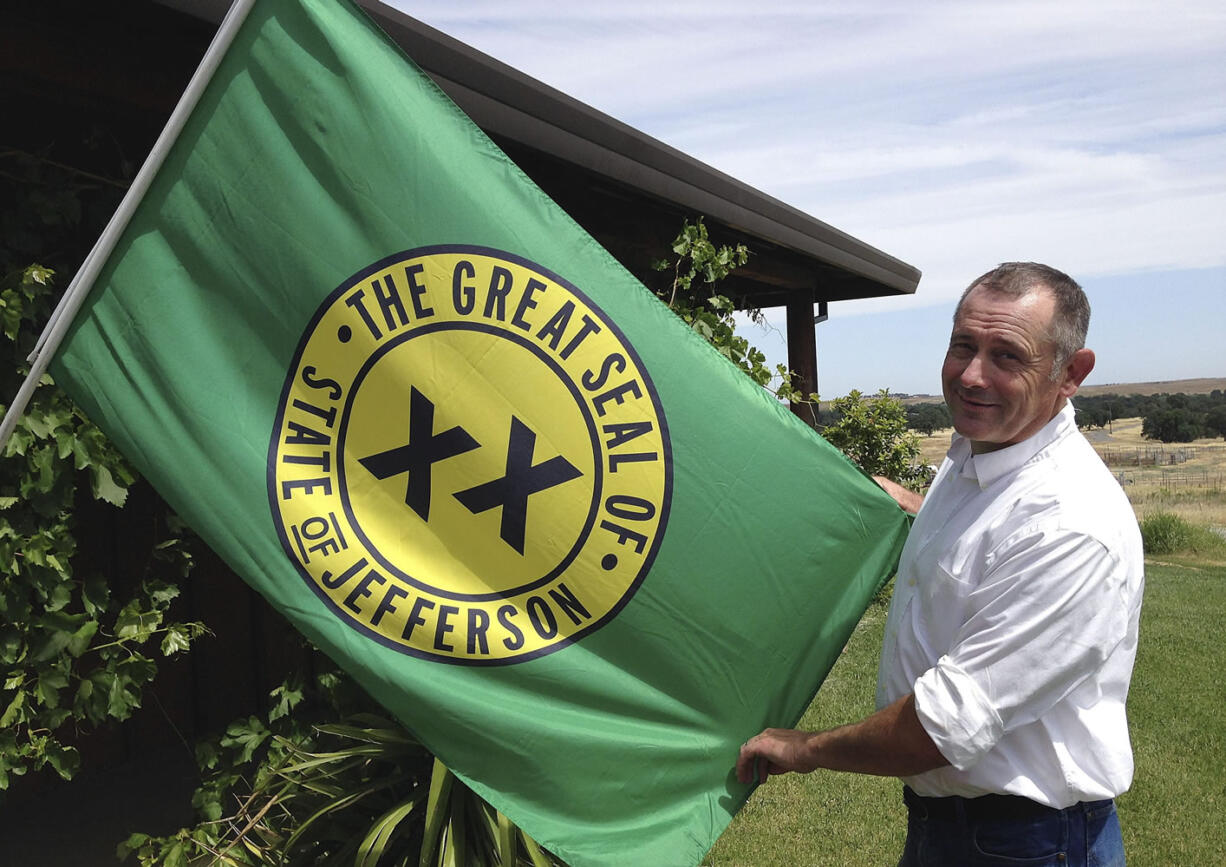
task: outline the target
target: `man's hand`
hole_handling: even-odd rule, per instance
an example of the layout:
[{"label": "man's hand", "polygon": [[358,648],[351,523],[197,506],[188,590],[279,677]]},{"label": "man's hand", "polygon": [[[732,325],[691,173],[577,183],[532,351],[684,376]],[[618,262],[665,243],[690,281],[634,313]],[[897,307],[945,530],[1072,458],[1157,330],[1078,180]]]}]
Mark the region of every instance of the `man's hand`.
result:
[{"label": "man's hand", "polygon": [[809,732],[786,729],[766,729],[742,745],[736,763],[737,779],[743,783],[765,780],[768,776],[791,772],[808,773],[818,768],[886,776],[911,776],[949,764],[920,723],[915,706],[914,695],[909,694],[859,722],[826,731]]},{"label": "man's hand", "polygon": [[902,509],[910,514],[917,514],[924,499],[921,494],[910,490],[889,479],[882,476],[873,476],[874,481],[899,504]]},{"label": "man's hand", "polygon": [[766,781],[766,776],[794,772],[808,773],[817,768],[809,749],[814,733],[787,729],[770,728],[755,736],[741,746],[736,765],[737,779],[743,783]]}]

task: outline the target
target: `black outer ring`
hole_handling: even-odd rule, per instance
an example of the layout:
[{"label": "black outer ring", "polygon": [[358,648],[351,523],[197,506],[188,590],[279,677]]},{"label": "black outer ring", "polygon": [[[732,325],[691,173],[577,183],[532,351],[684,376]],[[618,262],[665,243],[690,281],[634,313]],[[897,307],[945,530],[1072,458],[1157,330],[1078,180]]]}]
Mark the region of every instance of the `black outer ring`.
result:
[{"label": "black outer ring", "polygon": [[[673,466],[670,437],[666,418],[653,382],[639,356],[615,322],[582,291],[555,273],[526,258],[493,248],[473,245],[432,245],[392,254],[357,272],[331,292],[317,308],[305,329],[293,356],[279,402],[269,445],[267,485],[273,522],[287,556],[307,585],[343,624],[390,649],[415,658],[463,666],[500,666],[522,663],[556,652],[594,632],[613,620],[637,593],[655,560],[664,537],[670,512],[673,483]],[[628,585],[621,598],[606,614],[572,635],[529,653],[498,659],[470,659],[428,652],[404,645],[362,625],[340,610],[296,559],[277,506],[276,471],[277,446],[284,419],[286,405],[301,358],[312,334],[323,316],[339,296],[367,277],[399,262],[440,253],[455,253],[485,256],[519,264],[551,279],[581,299],[617,337],[641,376],[655,411],[662,443],[665,478],[656,535],[635,579]]]}]

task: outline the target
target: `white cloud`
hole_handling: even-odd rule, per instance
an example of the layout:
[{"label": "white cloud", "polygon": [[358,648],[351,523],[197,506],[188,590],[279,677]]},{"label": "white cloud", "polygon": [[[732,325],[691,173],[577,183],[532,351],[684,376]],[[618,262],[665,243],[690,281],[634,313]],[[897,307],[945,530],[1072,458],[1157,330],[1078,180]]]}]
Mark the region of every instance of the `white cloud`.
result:
[{"label": "white cloud", "polygon": [[643,2],[558,4],[541,0],[405,3],[408,13],[925,271],[917,298],[839,305],[840,315],[948,301],[969,278],[1003,259],[1044,259],[1079,276],[1226,265],[1226,6],[1219,1],[1157,3],[1102,0],[1007,2],[758,2]]}]

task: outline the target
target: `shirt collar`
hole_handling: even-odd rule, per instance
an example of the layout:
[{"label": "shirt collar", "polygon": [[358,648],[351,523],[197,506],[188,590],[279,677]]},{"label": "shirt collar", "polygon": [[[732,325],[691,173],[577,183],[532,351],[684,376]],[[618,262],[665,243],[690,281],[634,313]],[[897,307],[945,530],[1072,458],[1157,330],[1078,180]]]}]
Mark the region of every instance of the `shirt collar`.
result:
[{"label": "shirt collar", "polygon": [[962,461],[958,474],[976,480],[982,490],[1001,477],[1020,468],[1044,449],[1076,428],[1072,401],[1066,401],[1065,407],[1041,429],[1029,438],[1011,446],[978,455],[971,454],[969,441],[955,432],[949,455],[954,462]]}]

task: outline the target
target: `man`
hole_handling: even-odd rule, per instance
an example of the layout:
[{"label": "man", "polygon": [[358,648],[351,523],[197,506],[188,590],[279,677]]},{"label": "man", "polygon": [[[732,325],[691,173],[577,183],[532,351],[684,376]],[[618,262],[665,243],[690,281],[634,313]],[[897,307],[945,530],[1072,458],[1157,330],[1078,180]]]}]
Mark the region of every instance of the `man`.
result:
[{"label": "man", "polygon": [[825,732],[768,729],[742,745],[737,764],[738,778],[821,768],[902,777],[910,817],[901,865],[1056,864],[1123,865],[1123,846],[1112,799],[1129,787],[1133,769],[1124,706],[1135,654],[1143,578],[1140,536],[1132,509],[1113,478],[1075,426],[1070,398],[1094,366],[1094,354],[1084,346],[1090,308],[1080,287],[1064,273],[1033,263],[1006,263],[974,281],[959,301],[942,373],[943,391],[957,434],[926,498],[879,479],[905,510],[918,512],[901,559],[880,662],[876,713],[856,724]]}]

